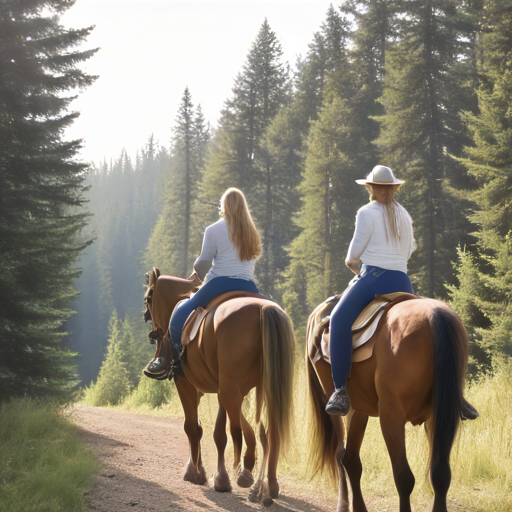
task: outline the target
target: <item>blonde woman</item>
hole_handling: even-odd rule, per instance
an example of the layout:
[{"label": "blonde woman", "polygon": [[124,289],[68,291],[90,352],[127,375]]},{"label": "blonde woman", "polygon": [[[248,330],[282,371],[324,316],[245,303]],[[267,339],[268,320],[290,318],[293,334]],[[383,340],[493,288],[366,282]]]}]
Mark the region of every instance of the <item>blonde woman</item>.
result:
[{"label": "blonde woman", "polygon": [[345,415],[349,412],[350,404],[346,386],[350,371],[352,352],[352,325],[361,311],[374,299],[375,295],[402,291],[412,293],[412,287],[407,272],[407,262],[415,247],[411,218],[408,213],[393,197],[404,180],[396,179],[390,168],[378,164],[365,179],[355,181],[359,184],[366,186],[370,194],[370,203],[360,208],[357,214],[355,231],[347,254],[346,265],[357,275],[352,281],[331,314],[330,325],[330,355],[335,391],[326,405],[326,412],[333,415]]},{"label": "blonde woman", "polygon": [[205,307],[214,298],[224,293],[232,291],[247,291],[255,293],[260,293],[254,281],[254,273],[256,261],[261,252],[261,240],[253,221],[244,194],[236,188],[229,188],[223,195],[220,202],[220,220],[206,228],[201,253],[199,257],[194,264],[194,273],[188,278],[204,282],[198,292],[191,298],[180,303],[174,310],[170,323],[170,333],[173,344],[179,344],[184,323],[192,311],[198,307]]}]

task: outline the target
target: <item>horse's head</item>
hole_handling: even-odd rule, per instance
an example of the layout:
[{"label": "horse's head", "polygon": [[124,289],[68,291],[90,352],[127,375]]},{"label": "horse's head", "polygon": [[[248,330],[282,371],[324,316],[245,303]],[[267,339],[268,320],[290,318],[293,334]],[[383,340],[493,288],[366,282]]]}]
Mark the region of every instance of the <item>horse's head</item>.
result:
[{"label": "horse's head", "polygon": [[160,276],[160,272],[158,268],[153,267],[151,271],[145,274],[146,280],[145,284],[146,290],[144,297],[145,308],[143,316],[145,322],[146,322],[152,319],[151,312],[151,307],[150,309],[154,288],[156,283],[159,276]]}]

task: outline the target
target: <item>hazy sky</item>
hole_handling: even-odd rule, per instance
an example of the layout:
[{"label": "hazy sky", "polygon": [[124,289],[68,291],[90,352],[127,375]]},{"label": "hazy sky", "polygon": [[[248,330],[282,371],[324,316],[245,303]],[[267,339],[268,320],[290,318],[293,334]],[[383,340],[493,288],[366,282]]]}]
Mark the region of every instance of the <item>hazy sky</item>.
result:
[{"label": "hazy sky", "polygon": [[81,158],[96,163],[118,157],[123,146],[133,158],[137,150],[144,146],[152,133],[161,145],[168,146],[176,115],[184,89],[189,86],[194,104],[201,104],[206,120],[216,127],[224,101],[230,96],[234,79],[241,69],[251,45],[266,17],[282,45],[285,58],[294,69],[297,55],[305,56],[314,33],[319,30],[331,1],[323,0],[229,0],[79,0],[60,21],[66,26],[80,28],[97,25],[82,49],[100,47],[100,51],[83,67],[87,72],[100,76],[93,86],[84,91],[72,105],[73,109],[81,112],[81,116],[67,132],[66,138],[84,138],[86,143]]}]

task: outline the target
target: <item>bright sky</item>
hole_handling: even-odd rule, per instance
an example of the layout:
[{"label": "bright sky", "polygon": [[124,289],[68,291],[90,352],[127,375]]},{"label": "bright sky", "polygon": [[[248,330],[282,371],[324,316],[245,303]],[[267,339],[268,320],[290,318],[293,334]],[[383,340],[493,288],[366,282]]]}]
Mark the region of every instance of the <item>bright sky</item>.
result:
[{"label": "bright sky", "polygon": [[118,158],[123,146],[131,157],[144,146],[152,133],[161,145],[168,146],[180,101],[186,86],[190,89],[194,105],[201,104],[206,119],[215,128],[225,100],[230,97],[234,79],[241,70],[249,49],[266,17],[281,43],[285,58],[293,69],[298,55],[305,56],[314,33],[319,30],[332,0],[113,0],[79,0],[60,21],[63,25],[76,28],[97,25],[82,49],[101,47],[100,51],[83,67],[88,72],[101,77],[72,104],[73,109],[81,112],[81,116],[67,132],[67,138],[84,138],[86,143],[81,158],[99,164],[103,159]]}]

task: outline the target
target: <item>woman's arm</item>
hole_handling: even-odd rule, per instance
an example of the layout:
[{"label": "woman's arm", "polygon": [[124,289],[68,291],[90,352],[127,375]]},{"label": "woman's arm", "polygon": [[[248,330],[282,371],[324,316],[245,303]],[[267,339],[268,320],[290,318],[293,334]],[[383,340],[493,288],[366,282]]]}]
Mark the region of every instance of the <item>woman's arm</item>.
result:
[{"label": "woman's arm", "polygon": [[215,239],[210,229],[208,227],[205,231],[201,253],[197,259],[194,264],[194,270],[197,274],[200,280],[203,281],[206,275],[210,269],[212,265],[213,260],[217,252]]},{"label": "woman's arm", "polygon": [[360,258],[370,239],[373,232],[373,223],[370,214],[365,210],[359,210],[356,217],[356,224],[354,234],[350,244],[345,263],[348,268],[357,274],[360,272],[362,262]]}]

